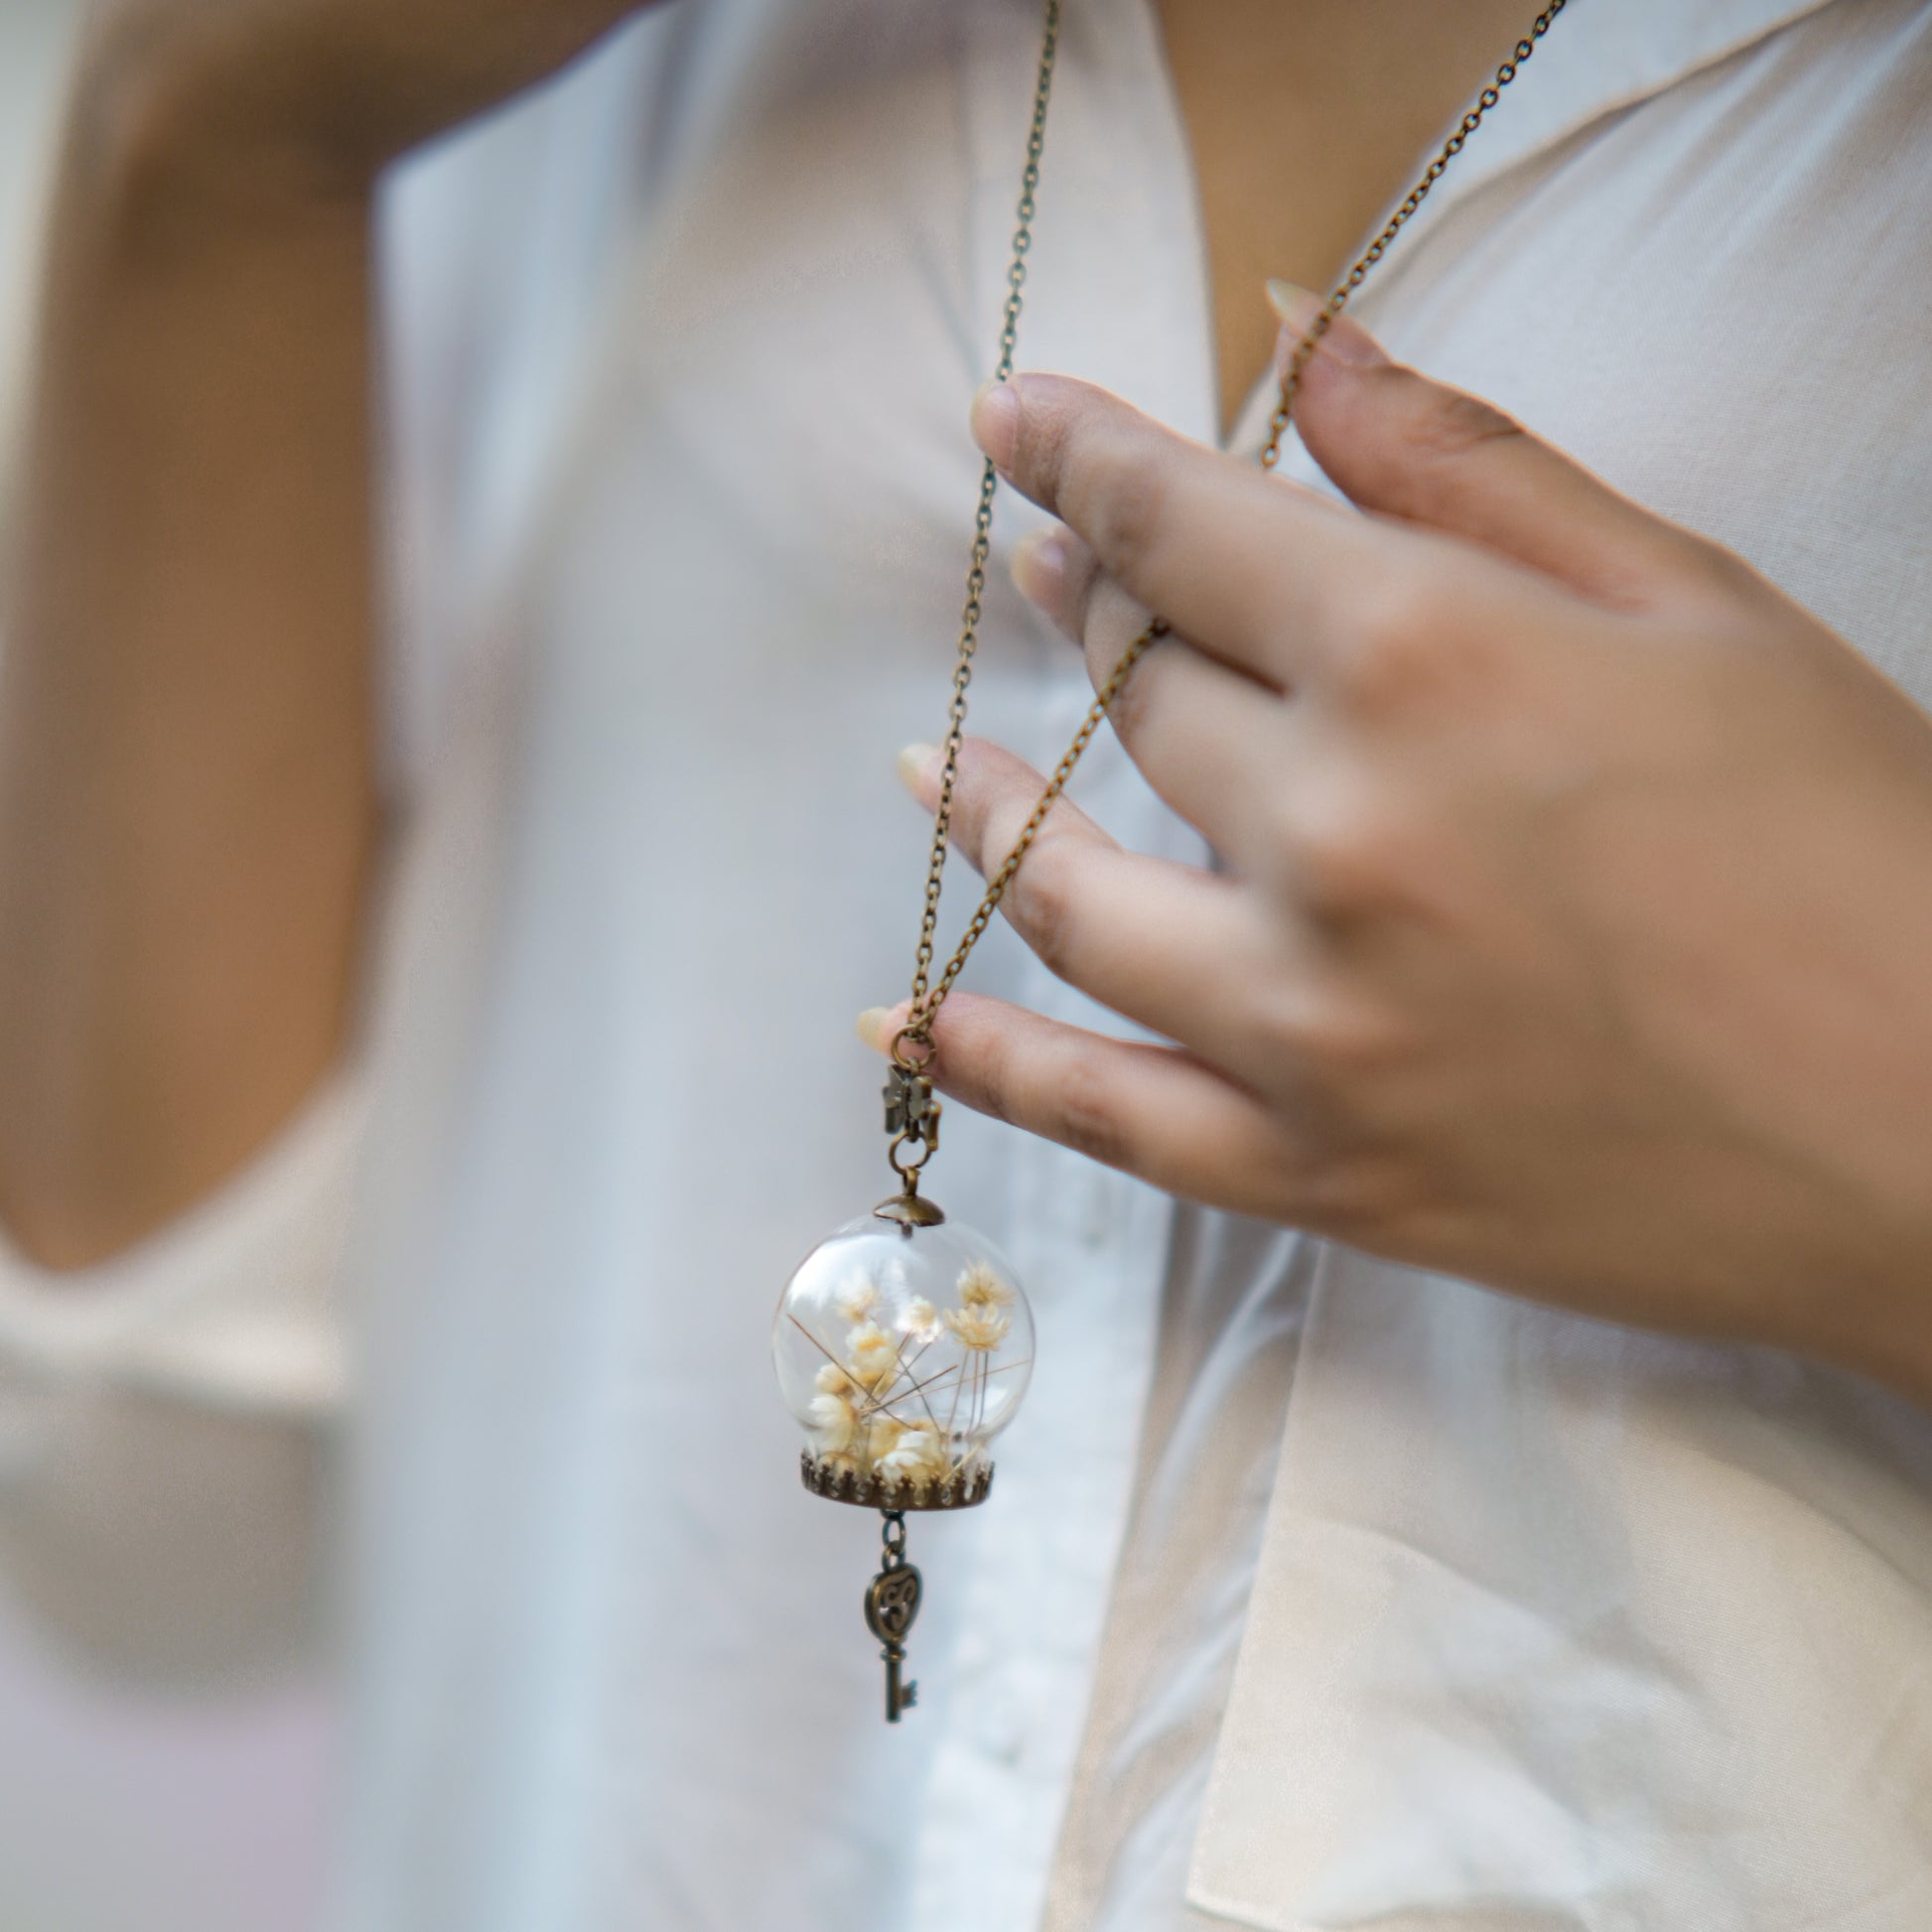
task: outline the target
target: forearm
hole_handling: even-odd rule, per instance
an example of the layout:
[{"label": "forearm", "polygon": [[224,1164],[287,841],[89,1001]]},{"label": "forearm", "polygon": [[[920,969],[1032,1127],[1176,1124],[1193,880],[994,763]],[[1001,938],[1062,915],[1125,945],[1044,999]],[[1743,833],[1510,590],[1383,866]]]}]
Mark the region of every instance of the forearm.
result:
[{"label": "forearm", "polygon": [[0,1211],[22,1244],[52,1264],[77,1265],[124,1244],[220,1179],[294,1108],[340,1048],[375,818],[371,772],[367,204],[265,183],[175,166],[169,129],[119,115],[83,79],[57,206],[38,376],[8,576],[0,749]]}]

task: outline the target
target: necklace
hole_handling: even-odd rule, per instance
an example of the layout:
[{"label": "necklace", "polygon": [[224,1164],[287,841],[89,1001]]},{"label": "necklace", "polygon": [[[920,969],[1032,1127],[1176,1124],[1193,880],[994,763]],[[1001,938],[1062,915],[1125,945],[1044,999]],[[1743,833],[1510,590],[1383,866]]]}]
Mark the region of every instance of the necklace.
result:
[{"label": "necklace", "polygon": [[[907,1020],[892,1043],[885,1123],[897,1192],[815,1247],[786,1284],[773,1324],[773,1355],[782,1397],[809,1439],[800,1460],[803,1485],[826,1499],[881,1510],[884,1558],[864,1596],[865,1619],[886,1663],[886,1719],[894,1724],[916,1702],[916,1685],[902,1676],[906,1639],[921,1603],[921,1576],[905,1558],[906,1513],[977,1507],[992,1490],[991,1443],[1016,1415],[1028,1387],[1035,1339],[1031,1311],[1012,1267],[988,1239],[952,1221],[919,1188],[921,1173],[938,1149],[941,1106],[933,1094],[934,1021],[1071,774],[1139,661],[1169,629],[1158,616],[1126,646],[935,980],[935,932],[990,549],[997,475],[990,459],[982,469]],[[1275,469],[1307,364],[1326,333],[1569,3],[1552,0],[1506,57],[1403,201],[1333,291],[1288,357],[1259,466]],[[1046,0],[994,379],[1007,381],[1014,366],[1063,1]]]}]

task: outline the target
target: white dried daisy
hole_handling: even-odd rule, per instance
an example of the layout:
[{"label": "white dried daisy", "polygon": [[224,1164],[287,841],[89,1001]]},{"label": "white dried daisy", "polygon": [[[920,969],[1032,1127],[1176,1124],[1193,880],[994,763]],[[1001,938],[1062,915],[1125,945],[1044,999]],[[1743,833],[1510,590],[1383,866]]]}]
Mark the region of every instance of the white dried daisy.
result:
[{"label": "white dried daisy", "polygon": [[905,1304],[898,1316],[897,1325],[910,1339],[923,1344],[933,1342],[940,1330],[939,1317],[931,1302],[923,1298],[913,1298]]},{"label": "white dried daisy", "polygon": [[877,1282],[871,1275],[862,1273],[851,1278],[841,1285],[833,1297],[833,1307],[842,1318],[853,1323],[863,1322],[878,1307],[880,1296]]},{"label": "white dried daisy", "polygon": [[977,1262],[969,1266],[961,1275],[956,1290],[960,1302],[967,1309],[1002,1309],[1010,1306],[1015,1300],[1015,1291],[985,1262]]},{"label": "white dried daisy", "polygon": [[876,1462],[879,1472],[887,1477],[923,1481],[944,1475],[949,1465],[937,1430],[922,1426],[903,1430],[892,1450]]},{"label": "white dried daisy", "polygon": [[970,1306],[946,1311],[942,1318],[945,1326],[966,1349],[978,1351],[991,1351],[1005,1340],[1011,1328],[1011,1316],[1001,1309],[982,1306]]},{"label": "white dried daisy", "polygon": [[827,1455],[841,1455],[851,1448],[856,1430],[856,1419],[851,1405],[839,1395],[821,1394],[813,1399],[808,1412],[820,1451]]},{"label": "white dried daisy", "polygon": [[854,1379],[866,1388],[875,1388],[897,1373],[899,1364],[897,1346],[876,1321],[866,1320],[854,1325],[847,1338],[848,1368]]},{"label": "white dried daisy", "polygon": [[848,1395],[857,1387],[848,1372],[834,1363],[828,1362],[819,1368],[815,1381],[816,1387],[825,1394],[843,1396]]}]

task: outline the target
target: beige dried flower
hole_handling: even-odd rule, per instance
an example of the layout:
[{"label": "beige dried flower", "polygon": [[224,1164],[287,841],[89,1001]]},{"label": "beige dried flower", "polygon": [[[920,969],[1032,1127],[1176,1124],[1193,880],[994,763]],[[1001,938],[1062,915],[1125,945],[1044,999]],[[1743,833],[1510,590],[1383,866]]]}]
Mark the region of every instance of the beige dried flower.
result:
[{"label": "beige dried flower", "polygon": [[1015,1300],[1015,1292],[987,1263],[979,1262],[971,1265],[961,1274],[956,1291],[961,1304],[968,1309],[990,1310],[1008,1308]]},{"label": "beige dried flower", "polygon": [[848,1368],[854,1379],[864,1387],[871,1389],[897,1376],[899,1365],[897,1347],[876,1321],[865,1320],[853,1327],[847,1338]]},{"label": "beige dried flower", "polygon": [[808,1411],[821,1453],[831,1456],[842,1454],[851,1448],[856,1431],[856,1419],[851,1405],[839,1395],[821,1394],[813,1399]]},{"label": "beige dried flower", "polygon": [[882,1414],[874,1417],[869,1427],[867,1447],[869,1455],[877,1462],[892,1453],[906,1433],[907,1426],[897,1417]]},{"label": "beige dried flower", "polygon": [[850,1394],[856,1386],[848,1372],[834,1363],[828,1362],[819,1368],[815,1381],[816,1387],[825,1394],[842,1396]]},{"label": "beige dried flower", "polygon": [[945,1326],[966,1349],[978,1351],[989,1351],[1000,1346],[1011,1330],[1011,1316],[1002,1310],[981,1306],[946,1311],[942,1318]]},{"label": "beige dried flower", "polygon": [[944,1475],[949,1465],[937,1430],[923,1426],[903,1430],[891,1451],[875,1463],[881,1473],[891,1478],[924,1481]]},{"label": "beige dried flower", "polygon": [[833,1307],[842,1318],[853,1323],[860,1323],[876,1310],[880,1299],[877,1281],[869,1274],[858,1274],[842,1284],[833,1298]]},{"label": "beige dried flower", "polygon": [[940,1331],[939,1317],[931,1302],[923,1298],[913,1298],[904,1305],[897,1319],[897,1326],[908,1338],[923,1344],[933,1341]]}]

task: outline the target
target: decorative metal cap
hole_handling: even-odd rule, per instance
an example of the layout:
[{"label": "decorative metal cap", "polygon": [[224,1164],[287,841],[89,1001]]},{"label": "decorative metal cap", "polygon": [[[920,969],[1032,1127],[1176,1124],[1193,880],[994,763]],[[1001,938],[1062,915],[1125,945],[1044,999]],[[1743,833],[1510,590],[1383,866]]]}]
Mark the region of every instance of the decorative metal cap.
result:
[{"label": "decorative metal cap", "polygon": [[810,1492],[827,1499],[868,1508],[897,1511],[938,1511],[973,1507],[985,1501],[993,1484],[994,1465],[983,1462],[938,1482],[870,1472],[863,1477],[853,1468],[840,1469],[804,1450],[800,1457],[801,1481]]},{"label": "decorative metal cap", "polygon": [[933,1227],[945,1223],[946,1216],[936,1203],[918,1194],[909,1183],[901,1192],[879,1203],[872,1212],[876,1218],[896,1223],[908,1234],[913,1228]]}]

